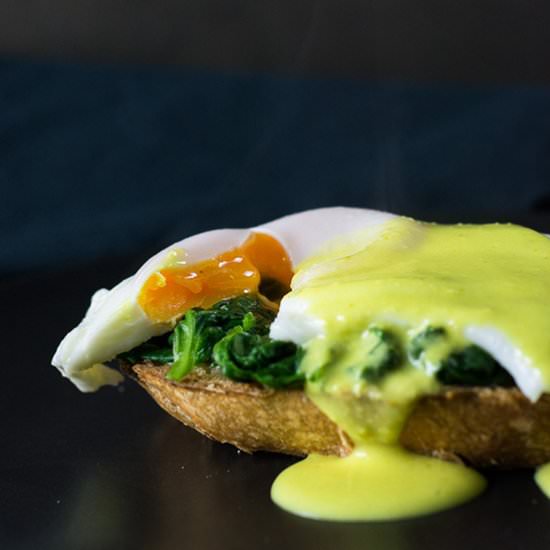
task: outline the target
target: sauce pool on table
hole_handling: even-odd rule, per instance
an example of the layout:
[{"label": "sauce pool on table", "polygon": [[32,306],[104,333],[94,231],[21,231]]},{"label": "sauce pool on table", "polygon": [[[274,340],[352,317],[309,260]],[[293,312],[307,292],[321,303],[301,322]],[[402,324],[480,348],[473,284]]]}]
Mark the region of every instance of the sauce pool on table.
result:
[{"label": "sauce pool on table", "polygon": [[396,445],[367,444],[360,447],[344,458],[330,456],[312,455],[284,470],[276,479],[272,487],[272,498],[276,504],[288,511],[301,516],[317,519],[339,521],[367,521],[400,519],[432,513],[459,505],[479,495],[487,485],[484,478],[476,471],[459,464],[413,454]]}]

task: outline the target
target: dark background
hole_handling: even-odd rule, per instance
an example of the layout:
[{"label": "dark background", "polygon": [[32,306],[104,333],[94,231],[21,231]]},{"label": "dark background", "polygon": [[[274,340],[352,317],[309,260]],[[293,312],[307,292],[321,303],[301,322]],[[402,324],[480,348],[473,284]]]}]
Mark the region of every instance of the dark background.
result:
[{"label": "dark background", "polygon": [[369,548],[394,550],[455,548],[548,549],[550,505],[532,484],[530,472],[491,474],[489,493],[465,507],[424,519],[387,524],[343,525],[310,522],[289,516],[272,505],[267,494],[274,475],[292,460],[274,455],[244,456],[182,428],[161,412],[132,384],[83,396],[48,365],[58,341],[82,316],[92,291],[130,274],[155,250],[187,235],[215,227],[253,225],[296,210],[339,204],[384,209],[437,221],[516,221],[550,232],[550,9],[545,1],[427,0],[259,2],[255,1],[3,0],[0,6],[0,331],[3,337],[3,390],[0,402],[0,547],[9,549],[244,548]]},{"label": "dark background", "polygon": [[91,0],[83,1],[3,0],[0,9],[0,275],[85,262],[93,258],[153,250],[183,236],[213,227],[249,226],[296,210],[338,204],[379,208],[439,221],[517,220],[543,227],[550,201],[550,41],[548,37],[550,10],[544,1],[385,1],[333,0],[300,2]]}]

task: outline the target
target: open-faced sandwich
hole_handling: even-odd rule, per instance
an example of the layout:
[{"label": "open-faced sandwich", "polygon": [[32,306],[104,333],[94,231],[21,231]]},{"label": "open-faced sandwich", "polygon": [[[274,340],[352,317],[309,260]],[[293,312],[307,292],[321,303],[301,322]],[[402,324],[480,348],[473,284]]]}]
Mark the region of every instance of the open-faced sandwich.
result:
[{"label": "open-faced sandwich", "polygon": [[[451,507],[477,495],[484,488],[484,478],[467,466],[536,467],[550,461],[550,273],[550,239],[530,229],[509,224],[469,225],[435,225],[372,210],[344,208],[327,208],[295,214],[249,230],[217,230],[196,235],[175,244],[153,257],[134,275],[110,290],[98,290],[83,321],[62,340],[52,363],[84,392],[122,381],[116,367],[135,380],[172,416],[216,440],[230,443],[246,451],[265,450],[310,456],[284,471],[273,484],[272,497],[282,508],[310,517],[347,520],[386,519],[412,516]],[[542,466],[536,475],[541,488],[550,486],[550,471]]]}]

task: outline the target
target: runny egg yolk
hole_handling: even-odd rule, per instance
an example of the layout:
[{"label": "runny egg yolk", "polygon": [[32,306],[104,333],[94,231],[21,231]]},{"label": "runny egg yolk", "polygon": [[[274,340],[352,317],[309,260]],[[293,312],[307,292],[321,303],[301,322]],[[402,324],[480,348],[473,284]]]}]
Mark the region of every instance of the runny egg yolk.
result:
[{"label": "runny egg yolk", "polygon": [[258,292],[262,281],[273,280],[288,290],[293,273],[290,260],[285,249],[275,238],[263,233],[253,233],[242,245],[210,259],[204,260],[191,265],[178,265],[164,268],[155,272],[147,279],[138,296],[138,303],[149,318],[155,322],[169,322],[179,317],[193,307],[210,307],[220,300],[242,294]]}]

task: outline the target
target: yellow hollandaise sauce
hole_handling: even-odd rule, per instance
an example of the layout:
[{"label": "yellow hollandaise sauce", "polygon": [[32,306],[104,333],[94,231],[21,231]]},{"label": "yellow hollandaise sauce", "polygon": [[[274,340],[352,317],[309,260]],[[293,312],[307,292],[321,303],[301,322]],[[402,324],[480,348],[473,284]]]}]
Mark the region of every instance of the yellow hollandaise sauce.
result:
[{"label": "yellow hollandaise sauce", "polygon": [[[437,225],[396,217],[381,226],[331,244],[299,265],[289,294],[284,297],[278,319],[296,333],[309,335],[300,342],[306,352],[300,367],[306,376],[306,393],[320,409],[352,438],[356,450],[346,458],[311,456],[282,472],[273,485],[272,498],[279,506],[298,515],[327,520],[386,520],[422,515],[455,506],[473,498],[483,490],[485,483],[481,475],[459,464],[411,454],[398,446],[400,431],[419,397],[437,392],[443,383],[439,374],[446,359],[469,349],[473,355],[487,353],[473,344],[487,341],[502,354],[495,358],[510,371],[519,387],[533,399],[550,387],[550,239],[529,229],[509,224],[471,225]],[[540,485],[550,486],[550,471],[542,468],[537,476]]]},{"label": "yellow hollandaise sauce", "polygon": [[482,492],[486,484],[484,478],[475,471],[458,464],[413,454],[396,445],[367,444],[355,449],[352,454],[344,458],[330,456],[312,455],[284,470],[276,479],[272,487],[271,495],[274,502],[284,509],[298,515],[315,519],[339,521],[373,521],[402,519],[437,512],[466,502]]},{"label": "yellow hollandaise sauce", "polygon": [[406,218],[394,218],[379,228],[355,237],[355,249],[340,249],[335,244],[298,267],[287,301],[299,300],[308,316],[322,323],[323,330],[305,345],[311,359],[305,362],[306,372],[325,366],[321,381],[329,394],[349,388],[360,394],[363,389],[356,366],[365,360],[361,353],[368,353],[369,328],[373,324],[390,330],[406,349],[413,337],[427,326],[444,329],[446,338],[422,362],[421,369],[431,376],[438,356],[467,345],[469,335],[487,327],[497,332],[506,339],[521,358],[519,369],[530,370],[533,377],[540,376],[543,385],[550,387],[550,261],[550,239],[532,230],[509,224],[469,225],[438,225],[419,222]]},{"label": "yellow hollandaise sauce", "polygon": [[537,484],[543,493],[550,499],[550,463],[548,463],[538,468],[535,474],[535,480]]}]

